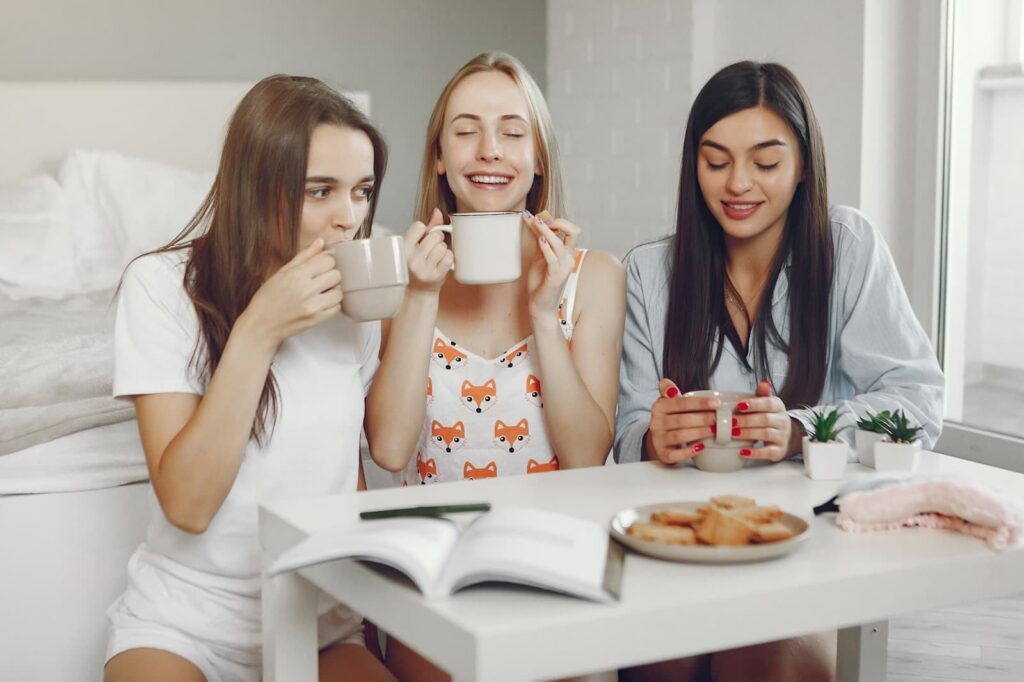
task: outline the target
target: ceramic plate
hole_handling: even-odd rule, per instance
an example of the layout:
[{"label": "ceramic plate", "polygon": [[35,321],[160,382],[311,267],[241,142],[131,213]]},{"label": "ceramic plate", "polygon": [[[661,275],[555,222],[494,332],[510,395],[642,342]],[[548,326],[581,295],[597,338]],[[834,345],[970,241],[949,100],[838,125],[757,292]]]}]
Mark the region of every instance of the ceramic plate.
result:
[{"label": "ceramic plate", "polygon": [[624,509],[612,517],[610,524],[613,537],[626,546],[639,552],[656,558],[684,562],[707,563],[735,563],[765,560],[788,554],[801,546],[811,533],[810,526],[806,520],[798,516],[784,512],[780,522],[792,529],[795,535],[790,539],[776,542],[738,546],[679,545],[644,540],[627,534],[627,530],[632,523],[649,521],[651,513],[667,507],[694,507],[710,504],[706,501],[683,501]]}]

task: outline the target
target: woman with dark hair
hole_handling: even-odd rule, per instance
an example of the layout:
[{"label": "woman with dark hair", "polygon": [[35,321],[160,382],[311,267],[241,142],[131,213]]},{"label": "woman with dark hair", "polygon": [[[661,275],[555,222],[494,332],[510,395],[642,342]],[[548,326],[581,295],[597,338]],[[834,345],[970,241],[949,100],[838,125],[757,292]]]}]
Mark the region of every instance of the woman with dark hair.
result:
[{"label": "woman with dark hair", "polygon": [[[340,274],[325,246],[369,234],[386,163],[386,145],[370,121],[340,94],[313,78],[274,76],[260,81],[245,95],[231,118],[213,188],[191,222],[169,245],[136,259],[127,269],[120,288],[116,322],[114,395],[134,402],[153,489],[153,513],[145,542],[130,559],[127,590],[107,611],[111,624],[104,680],[259,680],[261,676],[260,546],[257,535],[257,504],[268,499],[345,492],[365,488],[358,451],[365,396],[378,363],[379,323],[358,324],[340,315]],[[320,616],[321,679],[394,679],[364,645],[361,616],[336,603]]]},{"label": "woman with dark hair", "polygon": [[[794,75],[783,66],[746,61],[723,68],[701,90],[692,107],[685,131],[675,236],[634,248],[626,257],[627,305],[615,442],[616,459],[621,462],[650,459],[672,464],[691,459],[713,434],[715,399],[681,396],[687,391],[710,388],[753,392],[758,396],[740,405],[732,434],[758,443],[740,453],[752,459],[779,461],[800,452],[809,405],[839,408],[841,428],[851,426],[868,411],[901,409],[924,427],[923,446],[933,446],[941,428],[943,378],[927,336],[916,319],[884,241],[863,215],[851,208],[828,206],[823,138],[808,97]],[[711,668],[716,679],[815,679],[827,675],[821,648],[807,638],[769,644],[687,661],[693,671]],[[778,665],[778,678],[772,676],[768,660]],[[743,666],[755,660],[758,672]]]}]

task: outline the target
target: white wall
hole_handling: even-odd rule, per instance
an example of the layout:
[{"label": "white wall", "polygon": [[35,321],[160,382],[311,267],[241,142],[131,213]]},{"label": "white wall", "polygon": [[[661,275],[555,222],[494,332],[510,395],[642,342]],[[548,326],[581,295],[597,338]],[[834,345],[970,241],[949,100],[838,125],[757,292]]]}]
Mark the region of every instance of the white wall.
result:
[{"label": "white wall", "polygon": [[391,163],[384,183],[378,220],[403,231],[411,219],[427,119],[443,84],[467,60],[486,50],[505,50],[520,58],[544,88],[547,38],[545,0],[519,0],[513,4],[491,0],[432,0],[423,3],[398,0],[293,0],[286,2],[271,0],[179,0],[171,2],[104,0],[35,0],[28,2],[4,0],[0,18],[0,80],[124,79],[129,80],[255,80],[277,72],[313,76],[348,89],[370,91],[373,115],[391,146]]},{"label": "white wall", "polygon": [[567,186],[573,216],[589,234],[589,245],[623,255],[631,245],[673,232],[682,138],[689,107],[699,88],[720,68],[742,59],[779,61],[792,69],[807,88],[823,128],[829,161],[830,198],[833,203],[860,204],[864,0],[774,0],[754,3],[743,0],[603,0],[548,0],[548,97],[566,162]]},{"label": "white wall", "polygon": [[582,225],[587,245],[622,255],[633,245],[672,232],[678,179],[682,133],[691,96],[691,2],[667,0],[612,1],[548,0],[548,97],[562,155],[570,217]]}]

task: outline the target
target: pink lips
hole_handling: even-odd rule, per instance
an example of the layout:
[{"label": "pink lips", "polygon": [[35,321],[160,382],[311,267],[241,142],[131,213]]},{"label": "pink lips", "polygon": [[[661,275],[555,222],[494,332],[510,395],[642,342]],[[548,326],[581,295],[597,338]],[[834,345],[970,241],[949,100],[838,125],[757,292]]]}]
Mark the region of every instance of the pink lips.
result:
[{"label": "pink lips", "polygon": [[[724,212],[730,219],[737,220],[743,220],[750,217],[763,205],[759,202],[750,204],[739,202],[724,202],[723,200],[722,204]],[[736,208],[741,206],[744,208]]]}]

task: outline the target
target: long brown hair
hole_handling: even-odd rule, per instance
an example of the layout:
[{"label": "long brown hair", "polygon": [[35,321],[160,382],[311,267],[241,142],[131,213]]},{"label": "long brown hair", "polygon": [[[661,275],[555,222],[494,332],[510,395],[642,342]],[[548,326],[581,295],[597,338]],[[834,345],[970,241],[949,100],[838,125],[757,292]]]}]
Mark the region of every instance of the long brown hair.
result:
[{"label": "long brown hair", "polygon": [[[790,359],[784,385],[775,390],[787,407],[817,403],[823,390],[827,363],[830,298],[834,269],[833,242],[829,223],[824,146],[820,128],[806,92],[791,71],[778,64],[746,61],[727,66],[714,75],[698,94],[688,118],[684,142],[663,359],[664,375],[677,383],[683,391],[710,387],[710,378],[719,364],[726,339],[733,345],[748,370],[761,379],[773,380],[767,357],[768,342],[781,349]],[[725,292],[731,285],[726,274],[726,248],[722,229],[706,205],[697,180],[697,152],[702,135],[718,121],[738,111],[759,106],[767,107],[787,122],[798,141],[805,171],[789,207],[782,240],[768,276],[759,312],[751,322],[748,346],[754,351],[752,364],[725,305]],[[789,336],[784,340],[775,325],[770,309],[780,271],[790,261],[796,265],[788,271]]]},{"label": "long brown hair", "polygon": [[[225,137],[219,167],[210,192],[186,227],[168,244],[155,252],[163,252],[191,248],[184,274],[184,287],[198,314],[200,335],[190,365],[207,381],[220,361],[233,325],[266,279],[297,253],[310,139],[316,126],[330,124],[365,132],[374,150],[374,181],[367,214],[355,237],[369,237],[387,161],[387,147],[380,133],[353,103],[317,79],[276,74],[260,81],[245,95],[233,113]],[[279,391],[272,369],[266,377],[250,436],[262,444],[278,412]]]},{"label": "long brown hair", "polygon": [[546,102],[540,89],[524,66],[512,56],[501,52],[486,52],[475,57],[464,65],[445,86],[436,103],[428,123],[417,206],[416,219],[426,222],[435,208],[440,208],[446,221],[455,208],[455,198],[444,176],[436,173],[436,162],[441,156],[441,138],[446,110],[452,92],[467,77],[478,72],[495,71],[509,76],[521,90],[526,100],[536,151],[543,175],[537,175],[527,196],[526,209],[534,213],[546,209],[559,218],[565,216],[564,194],[553,124]]}]

